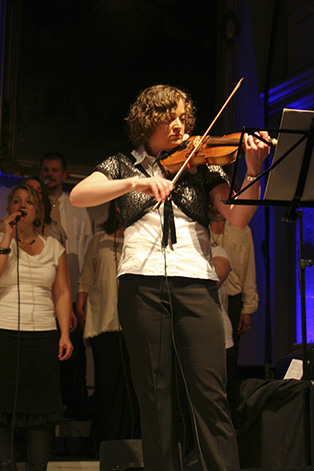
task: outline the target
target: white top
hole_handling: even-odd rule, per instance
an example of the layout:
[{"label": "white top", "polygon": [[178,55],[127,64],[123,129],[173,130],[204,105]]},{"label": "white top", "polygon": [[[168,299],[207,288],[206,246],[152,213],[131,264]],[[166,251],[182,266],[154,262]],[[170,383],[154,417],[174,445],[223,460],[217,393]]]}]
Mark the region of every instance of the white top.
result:
[{"label": "white top", "polygon": [[[227,312],[228,308],[228,300],[227,283],[226,279],[223,284],[219,286],[218,292],[219,300],[221,305],[225,334],[225,349],[231,348],[234,344],[233,339],[233,331],[231,322]],[[217,246],[212,248],[213,257],[221,257],[226,258],[230,264],[230,260],[226,251],[223,247]]]},{"label": "white top", "polygon": [[224,232],[218,236],[212,232],[211,237],[211,242],[215,241],[219,245],[225,248],[229,257],[232,270],[229,275],[227,281],[227,287],[228,295],[236,295],[242,292],[242,299],[243,303],[242,307],[241,314],[250,314],[257,311],[259,299],[257,291],[254,246],[251,230],[249,226],[242,228],[235,227],[226,220],[225,223]]},{"label": "white top", "polygon": [[104,232],[100,232],[94,236],[88,248],[83,269],[79,279],[79,284],[78,291],[88,293],[86,305],[86,319],[84,331],[84,338],[94,337],[104,332],[117,331],[121,330],[118,318],[117,301],[117,265],[119,261],[121,253],[123,238],[117,238],[115,242],[114,237],[110,237]]},{"label": "white top", "polygon": [[[30,255],[21,248],[19,248],[19,277],[20,299],[20,330],[25,331],[39,331],[56,330],[55,310],[52,292],[52,286],[55,280],[56,272],[60,257],[64,251],[63,247],[55,238],[49,237],[46,240],[39,236],[43,240],[44,246],[40,254],[36,255]],[[8,257],[8,262],[5,270],[0,279],[0,329],[18,330],[18,307],[19,305],[17,275],[17,247],[14,238],[10,245],[11,251]],[[5,234],[0,233],[0,241]]]},{"label": "white top", "polygon": [[70,273],[72,286],[73,300],[76,299],[79,275],[83,267],[85,254],[92,236],[92,230],[89,216],[86,209],[72,206],[69,201],[69,195],[63,192],[59,199],[59,207],[61,224],[64,229],[68,237],[66,241],[67,261]]},{"label": "white top", "polygon": [[[169,244],[166,248],[162,247],[163,205],[160,205],[159,209],[148,213],[125,230],[124,235],[124,244],[118,272],[119,276],[125,273],[158,276],[177,276],[204,279],[218,280],[211,253],[208,230],[204,227],[187,216],[173,203],[173,210],[175,222],[177,242],[173,246]],[[161,171],[158,165],[151,166],[155,159],[147,154],[146,149],[142,146],[132,153],[136,160],[135,165],[141,164],[150,175],[160,175]]]}]

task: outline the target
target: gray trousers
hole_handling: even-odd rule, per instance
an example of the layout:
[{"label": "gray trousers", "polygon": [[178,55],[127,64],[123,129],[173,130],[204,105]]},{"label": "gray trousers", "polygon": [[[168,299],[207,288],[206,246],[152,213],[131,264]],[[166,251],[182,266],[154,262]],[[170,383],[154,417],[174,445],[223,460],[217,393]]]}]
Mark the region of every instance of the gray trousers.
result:
[{"label": "gray trousers", "polygon": [[190,402],[192,421],[194,425],[194,437],[201,470],[222,471],[233,471],[239,468],[236,436],[230,417],[226,394],[226,368],[224,330],[215,282],[181,277],[156,277],[136,275],[122,275],[119,284],[119,316],[130,357],[132,377],[140,408],[142,439],[145,471],[179,471],[181,467],[175,433],[173,402],[175,395],[174,360],[178,357],[186,383]]}]

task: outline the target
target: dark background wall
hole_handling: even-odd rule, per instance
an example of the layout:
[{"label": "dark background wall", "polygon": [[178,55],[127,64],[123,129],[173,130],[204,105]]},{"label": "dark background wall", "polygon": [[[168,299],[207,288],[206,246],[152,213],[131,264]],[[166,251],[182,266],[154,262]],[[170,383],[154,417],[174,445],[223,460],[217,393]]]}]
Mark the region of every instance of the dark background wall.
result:
[{"label": "dark background wall", "polygon": [[32,0],[32,2],[22,1],[17,97],[16,155],[23,159],[36,159],[47,151],[57,149],[67,157],[71,166],[94,166],[106,155],[128,146],[124,131],[124,118],[131,103],[140,90],[155,83],[169,83],[185,89],[190,92],[196,102],[198,110],[198,130],[202,132],[213,112],[213,100],[215,81],[216,33],[216,2],[211,0],[177,1],[139,0],[56,0],[52,2]]}]

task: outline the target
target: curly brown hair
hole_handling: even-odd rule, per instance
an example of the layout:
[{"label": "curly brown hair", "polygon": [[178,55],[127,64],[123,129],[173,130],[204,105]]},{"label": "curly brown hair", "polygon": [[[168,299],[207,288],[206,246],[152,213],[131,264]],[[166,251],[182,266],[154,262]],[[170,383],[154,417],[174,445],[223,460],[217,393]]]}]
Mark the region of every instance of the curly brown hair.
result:
[{"label": "curly brown hair", "polygon": [[128,134],[132,144],[136,147],[145,142],[152,136],[157,126],[171,122],[171,115],[176,108],[180,99],[182,99],[185,105],[185,129],[188,134],[192,133],[195,123],[195,107],[190,96],[185,92],[175,87],[167,85],[157,85],[144,89],[138,96],[135,102],[130,108],[129,114],[125,119],[128,129]]},{"label": "curly brown hair", "polygon": [[38,195],[36,191],[30,186],[25,183],[20,183],[20,184],[13,188],[10,193],[8,197],[7,210],[9,214],[9,209],[12,201],[14,198],[16,192],[21,189],[27,191],[31,200],[34,205],[36,209],[36,218],[33,223],[34,227],[39,227],[43,225],[44,217],[44,209],[43,204]]}]

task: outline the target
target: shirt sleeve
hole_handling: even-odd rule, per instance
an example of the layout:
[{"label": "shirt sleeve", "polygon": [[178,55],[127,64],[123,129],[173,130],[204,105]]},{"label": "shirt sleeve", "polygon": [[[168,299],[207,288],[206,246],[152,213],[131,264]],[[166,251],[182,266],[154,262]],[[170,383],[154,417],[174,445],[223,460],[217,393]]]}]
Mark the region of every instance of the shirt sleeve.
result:
[{"label": "shirt sleeve", "polygon": [[59,259],[61,255],[65,252],[65,249],[57,239],[51,236],[48,236],[47,238],[47,242],[49,240],[50,243],[53,247],[53,251],[55,258],[56,263],[58,264]]},{"label": "shirt sleeve", "polygon": [[242,290],[242,299],[243,303],[242,307],[241,314],[250,314],[256,312],[258,305],[259,300],[258,295],[256,284],[256,279],[255,258],[253,241],[252,236],[250,228],[247,232],[247,240],[246,244],[247,250],[247,261],[244,273],[243,283]]},{"label": "shirt sleeve", "polygon": [[60,242],[63,246],[68,238],[66,233],[63,227],[60,224]]},{"label": "shirt sleeve", "polygon": [[209,193],[212,189],[221,184],[225,183],[229,184],[229,180],[227,175],[221,166],[215,165],[210,165],[206,164],[207,170],[208,168],[207,183]]},{"label": "shirt sleeve", "polygon": [[84,262],[83,268],[78,281],[78,292],[84,292],[88,293],[90,289],[94,283],[95,272],[93,260],[94,249],[95,241],[95,236],[91,241],[86,252]]},{"label": "shirt sleeve", "polygon": [[94,171],[97,171],[103,173],[107,178],[112,179],[117,179],[121,178],[121,174],[119,158],[116,156],[111,156],[107,158],[94,168]]},{"label": "shirt sleeve", "polygon": [[216,246],[214,246],[211,248],[212,252],[212,256],[215,257],[221,257],[226,258],[229,262],[230,264],[230,259],[227,252],[222,246],[218,245]]}]

